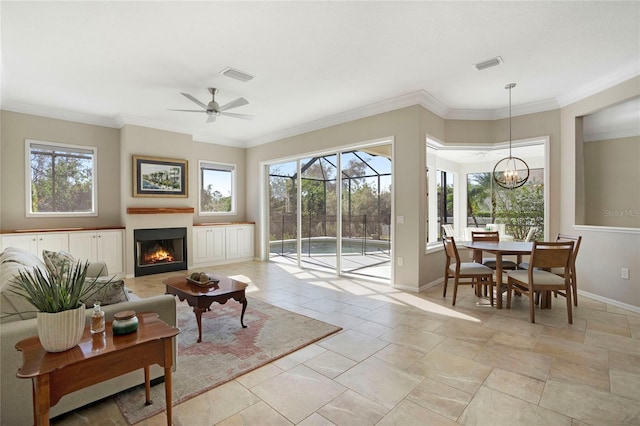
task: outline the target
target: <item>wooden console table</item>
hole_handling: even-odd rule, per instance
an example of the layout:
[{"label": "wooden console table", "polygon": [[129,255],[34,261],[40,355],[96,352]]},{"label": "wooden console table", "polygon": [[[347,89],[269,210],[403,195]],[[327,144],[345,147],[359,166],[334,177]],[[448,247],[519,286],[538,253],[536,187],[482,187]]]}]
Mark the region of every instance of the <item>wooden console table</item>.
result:
[{"label": "wooden console table", "polygon": [[23,352],[23,366],[18,370],[17,377],[32,379],[34,419],[35,425],[49,425],[49,408],[56,404],[62,396],[86,387],[141,368],[144,370],[146,404],[150,404],[150,365],[157,364],[164,367],[167,424],[172,425],[172,369],[173,363],[172,338],[178,334],[179,330],[164,323],[156,313],[137,314],[139,321],[138,331],[129,334],[113,336],[111,322],[107,323],[105,332],[91,336],[88,326],[79,345],[64,352],[50,353],[43,349],[37,336],[24,339],[16,344],[16,348]]}]

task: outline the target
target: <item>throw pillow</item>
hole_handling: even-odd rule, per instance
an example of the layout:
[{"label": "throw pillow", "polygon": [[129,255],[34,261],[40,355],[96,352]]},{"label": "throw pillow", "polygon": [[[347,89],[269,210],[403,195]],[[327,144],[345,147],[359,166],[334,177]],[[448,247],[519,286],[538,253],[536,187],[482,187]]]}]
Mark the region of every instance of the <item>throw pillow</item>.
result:
[{"label": "throw pillow", "polygon": [[[116,280],[108,282],[110,278],[106,277],[100,277],[96,279],[98,282],[97,286],[98,290],[90,294],[83,300],[83,302],[87,308],[92,308],[95,302],[99,302],[103,306],[129,301],[130,299],[123,280]],[[93,282],[95,278],[86,278],[85,285]]]},{"label": "throw pillow", "polygon": [[64,277],[69,271],[76,262],[76,259],[70,254],[64,251],[56,252],[45,250],[43,250],[43,258],[48,270],[57,277]]}]

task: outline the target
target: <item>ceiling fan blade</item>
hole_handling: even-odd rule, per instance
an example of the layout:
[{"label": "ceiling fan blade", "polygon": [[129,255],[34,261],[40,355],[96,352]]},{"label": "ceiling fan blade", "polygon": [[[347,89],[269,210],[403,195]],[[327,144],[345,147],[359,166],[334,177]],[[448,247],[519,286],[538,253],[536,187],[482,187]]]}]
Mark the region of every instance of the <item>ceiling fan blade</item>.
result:
[{"label": "ceiling fan blade", "polygon": [[184,96],[193,102],[200,106],[204,109],[207,110],[208,106],[195,98],[191,95],[186,93],[180,93]]},{"label": "ceiling fan blade", "polygon": [[245,98],[241,97],[227,104],[220,107],[219,110],[221,112],[229,109],[236,108],[241,106],[246,105],[249,103]]},{"label": "ceiling fan blade", "polygon": [[247,120],[251,120],[255,117],[252,115],[240,114],[236,113],[222,112],[219,114],[226,116],[243,119]]},{"label": "ceiling fan blade", "polygon": [[207,112],[204,110],[194,110],[176,109],[168,109],[169,111],[173,111],[190,112],[199,112],[197,113]]},{"label": "ceiling fan blade", "polygon": [[208,114],[207,121],[205,122],[210,123],[214,122],[216,121],[216,117],[218,117],[214,114],[210,114],[209,116]]}]

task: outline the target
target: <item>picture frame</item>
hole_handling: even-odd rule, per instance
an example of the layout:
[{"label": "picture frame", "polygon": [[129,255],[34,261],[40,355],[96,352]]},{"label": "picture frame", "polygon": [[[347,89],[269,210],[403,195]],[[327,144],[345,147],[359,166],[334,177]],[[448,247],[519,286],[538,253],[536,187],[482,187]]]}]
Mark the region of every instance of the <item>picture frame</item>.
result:
[{"label": "picture frame", "polygon": [[133,170],[133,197],[163,197],[188,198],[188,160],[134,155],[132,158]]}]

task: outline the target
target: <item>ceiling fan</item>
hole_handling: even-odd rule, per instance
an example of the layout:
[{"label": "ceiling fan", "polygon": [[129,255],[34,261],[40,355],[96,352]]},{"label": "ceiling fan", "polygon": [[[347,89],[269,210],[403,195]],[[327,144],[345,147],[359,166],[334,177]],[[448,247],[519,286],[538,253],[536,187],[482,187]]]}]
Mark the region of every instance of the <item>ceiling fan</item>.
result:
[{"label": "ceiling fan", "polygon": [[254,116],[243,114],[225,112],[230,109],[246,105],[249,103],[245,98],[241,97],[222,106],[220,106],[215,100],[215,94],[219,91],[215,88],[208,88],[208,89],[212,96],[212,100],[207,104],[200,101],[191,95],[186,93],[180,93],[184,96],[201,107],[201,110],[170,109],[170,111],[195,112],[199,113],[204,112],[208,115],[207,119],[207,123],[214,122],[219,115],[223,115],[238,118],[250,120]]}]

